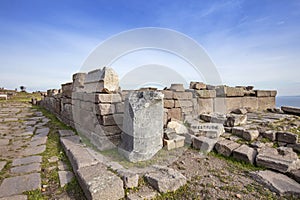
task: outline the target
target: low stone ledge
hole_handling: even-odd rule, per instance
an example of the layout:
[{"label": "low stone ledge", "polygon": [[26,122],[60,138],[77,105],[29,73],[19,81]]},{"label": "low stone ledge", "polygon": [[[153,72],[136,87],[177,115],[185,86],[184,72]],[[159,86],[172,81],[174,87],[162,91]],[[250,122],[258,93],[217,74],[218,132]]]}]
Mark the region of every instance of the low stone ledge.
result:
[{"label": "low stone ledge", "polygon": [[89,166],[82,168],[81,168],[77,171],[78,175],[78,181],[86,196],[88,200],[115,200],[119,199],[124,198],[125,195],[123,187],[123,181],[118,176],[111,172],[107,170],[105,166],[101,164],[96,164],[98,165]]}]

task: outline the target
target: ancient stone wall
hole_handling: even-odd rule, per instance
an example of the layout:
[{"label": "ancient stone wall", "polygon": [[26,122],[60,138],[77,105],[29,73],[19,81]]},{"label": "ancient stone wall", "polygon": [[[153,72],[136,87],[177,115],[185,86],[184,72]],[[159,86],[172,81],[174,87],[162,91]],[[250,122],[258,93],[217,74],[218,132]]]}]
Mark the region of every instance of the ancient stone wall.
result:
[{"label": "ancient stone wall", "polygon": [[[73,75],[73,82],[63,84],[60,90],[53,89],[47,91],[47,95],[39,104],[44,107],[56,115],[60,120],[74,128],[82,135],[89,139],[99,150],[103,150],[112,148],[120,142],[123,121],[124,109],[124,103],[131,91],[127,90],[120,90],[118,76],[111,68],[102,68],[104,69],[95,70],[88,73],[78,73]],[[253,90],[252,86],[243,87],[213,86],[198,82],[191,82],[189,89],[185,89],[182,84],[172,84],[170,88],[158,91],[164,94],[163,103],[163,123],[165,127],[171,119],[183,120],[187,117],[197,117],[202,113],[211,113],[216,112],[223,113],[227,113],[238,108],[246,108],[252,110],[262,110],[275,107],[275,101],[276,91],[271,91]],[[153,88],[144,88],[143,90],[153,90]]]}]

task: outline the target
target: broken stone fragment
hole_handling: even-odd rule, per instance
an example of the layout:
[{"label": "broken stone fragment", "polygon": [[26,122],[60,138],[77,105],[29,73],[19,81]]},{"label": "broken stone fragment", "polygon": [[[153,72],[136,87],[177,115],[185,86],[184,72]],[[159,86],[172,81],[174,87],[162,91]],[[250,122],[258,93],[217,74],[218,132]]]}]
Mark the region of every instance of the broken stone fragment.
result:
[{"label": "broken stone fragment", "polygon": [[235,142],[230,140],[224,139],[225,140],[221,140],[216,143],[215,146],[216,151],[220,154],[228,157],[232,155],[233,150],[234,150],[240,146],[241,145]]},{"label": "broken stone fragment", "polygon": [[257,152],[256,150],[244,144],[237,148],[238,149],[233,150],[233,158],[237,159],[238,160],[243,161],[247,163],[254,164],[255,160],[255,159]]},{"label": "broken stone fragment", "polygon": [[245,124],[247,121],[247,115],[241,115],[233,114],[229,114],[227,115],[226,116],[226,121],[224,123],[225,126],[231,127]]},{"label": "broken stone fragment", "polygon": [[203,152],[207,152],[207,153],[213,150],[214,147],[218,140],[218,139],[215,138],[213,139],[207,137],[201,136],[197,136],[199,137],[193,137],[192,140],[192,144],[193,148],[194,148]]},{"label": "broken stone fragment", "polygon": [[282,142],[290,144],[294,144],[298,142],[298,135],[290,132],[277,132],[276,135],[276,139],[278,142]]},{"label": "broken stone fragment", "polygon": [[257,130],[244,130],[242,136],[245,140],[250,141],[252,141],[258,138],[259,134],[259,131]]},{"label": "broken stone fragment", "polygon": [[167,128],[171,129],[175,131],[175,133],[179,134],[183,134],[188,133],[188,129],[186,127],[182,122],[178,120],[173,119],[167,124]]},{"label": "broken stone fragment", "polygon": [[300,162],[297,155],[291,148],[283,147],[279,147],[278,149],[267,147],[263,147],[259,152],[256,158],[256,162],[258,166],[262,166],[271,169],[285,173],[286,172],[297,169],[300,167]]},{"label": "broken stone fragment", "polygon": [[181,187],[181,186],[185,185],[187,181],[185,176],[184,176],[180,173],[174,169],[163,166],[159,166],[157,165],[153,166],[155,170],[156,171],[148,173],[144,176],[149,184],[158,191],[162,193],[171,192],[175,191]]}]

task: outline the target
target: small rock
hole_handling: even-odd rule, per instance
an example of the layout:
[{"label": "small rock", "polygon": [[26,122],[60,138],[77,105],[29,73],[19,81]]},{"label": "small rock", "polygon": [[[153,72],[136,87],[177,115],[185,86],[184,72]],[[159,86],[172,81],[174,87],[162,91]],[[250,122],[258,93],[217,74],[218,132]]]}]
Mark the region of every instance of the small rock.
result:
[{"label": "small rock", "polygon": [[156,170],[152,172],[146,174],[145,177],[150,185],[160,192],[162,193],[171,192],[176,190],[180,187],[186,184],[186,177],[177,171],[173,169],[162,166],[156,166],[153,166]]}]

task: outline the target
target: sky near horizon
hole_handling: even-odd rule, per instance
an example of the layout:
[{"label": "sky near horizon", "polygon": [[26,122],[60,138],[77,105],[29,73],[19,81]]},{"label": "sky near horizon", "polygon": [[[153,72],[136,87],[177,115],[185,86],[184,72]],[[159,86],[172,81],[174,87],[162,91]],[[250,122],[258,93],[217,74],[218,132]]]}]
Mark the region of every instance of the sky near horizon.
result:
[{"label": "sky near horizon", "polygon": [[[73,0],[0,0],[0,87],[11,89],[24,85],[31,91],[53,88],[59,88],[60,84],[71,81],[73,74],[81,70],[82,63],[97,46],[111,36],[127,30],[146,27],[157,27],[171,29],[182,33],[198,42],[205,50],[214,63],[223,83],[231,86],[240,85],[253,85],[259,89],[278,89],[278,95],[300,95],[300,0],[294,0],[243,0],[218,1],[192,0],[163,0],[159,1],[133,0],[101,0],[95,1]],[[156,64],[165,64],[162,56],[152,52],[147,52],[153,60],[157,59]],[[142,54],[137,53],[136,57],[129,55],[126,60],[141,58]],[[116,66],[116,70],[121,77],[127,75]],[[184,71],[178,64],[173,70]],[[182,63],[174,58],[173,63]]]}]

